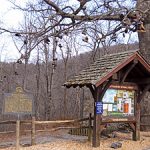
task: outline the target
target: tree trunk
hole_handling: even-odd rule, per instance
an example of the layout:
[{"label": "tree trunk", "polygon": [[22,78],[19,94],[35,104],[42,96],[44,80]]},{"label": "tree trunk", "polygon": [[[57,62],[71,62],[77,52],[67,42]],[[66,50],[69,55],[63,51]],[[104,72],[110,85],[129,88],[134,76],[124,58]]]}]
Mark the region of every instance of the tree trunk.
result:
[{"label": "tree trunk", "polygon": [[[150,63],[150,23],[145,24],[144,26],[146,30],[146,32],[140,33],[138,33],[139,39],[139,45],[140,51],[146,60]],[[150,19],[150,16],[149,17]]]},{"label": "tree trunk", "polygon": [[145,1],[143,0],[138,0],[137,3],[137,7],[138,9],[143,11],[145,12],[144,19],[144,26],[146,30],[146,32],[140,32],[138,33],[139,41],[139,45],[140,51],[143,55],[146,60],[150,63],[150,10],[147,9],[150,9],[150,0]]},{"label": "tree trunk", "polygon": [[[140,51],[144,58],[150,63],[150,10],[147,9],[150,9],[150,0],[144,1],[146,0],[138,0],[137,3],[137,8],[143,11],[146,11],[144,18],[144,25],[146,32],[140,33],[138,33],[139,41],[139,45]],[[149,113],[150,107],[150,93],[147,93],[147,97],[146,95],[145,97],[141,103],[141,124],[148,124],[150,119],[150,115],[145,118],[142,117]],[[142,125],[142,130],[150,130],[150,126],[145,126],[143,127]]]},{"label": "tree trunk", "polygon": [[[64,110],[63,119],[66,119],[68,117],[67,114],[68,116],[67,102],[67,90],[68,89],[64,88],[64,101],[63,102],[64,106]],[[64,60],[64,79],[66,83],[67,77],[67,65],[68,59],[63,58]],[[69,116],[69,117],[70,117],[71,116]]]},{"label": "tree trunk", "polygon": [[39,98],[40,94],[40,74],[41,76],[40,70],[39,55],[39,50],[37,53],[37,59],[36,66],[37,70],[36,75],[36,90],[35,94],[36,92],[35,96],[36,94],[35,98],[36,96],[34,104],[35,105],[34,114],[36,118],[40,119],[40,107],[39,103],[40,97]]}]

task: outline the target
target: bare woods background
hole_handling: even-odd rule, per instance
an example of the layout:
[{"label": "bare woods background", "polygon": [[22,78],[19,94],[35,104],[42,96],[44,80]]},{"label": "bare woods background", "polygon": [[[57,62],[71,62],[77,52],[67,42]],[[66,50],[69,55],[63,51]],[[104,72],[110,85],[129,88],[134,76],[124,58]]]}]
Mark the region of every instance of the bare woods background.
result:
[{"label": "bare woods background", "polygon": [[[62,86],[65,81],[75,75],[79,73],[79,71],[86,67],[93,62],[96,58],[100,57],[106,53],[106,49],[100,49],[95,52],[97,53],[89,52],[85,53],[75,56],[71,56],[66,59],[60,59],[57,61],[57,65],[55,69],[51,66],[53,66],[52,62],[40,62],[40,59],[38,58],[35,63],[26,64],[10,63],[1,62],[1,66],[0,71],[1,71],[0,90],[0,121],[7,120],[15,120],[19,116],[12,114],[5,114],[3,111],[4,105],[5,93],[10,93],[14,92],[15,88],[19,86],[23,87],[24,91],[29,94],[33,95],[34,110],[33,115],[35,115],[37,120],[49,120],[64,119],[68,119],[81,118],[86,116],[90,113],[93,113],[93,100],[89,90],[86,87],[82,88],[73,88],[67,89]],[[124,45],[124,44],[108,47],[107,48],[107,53],[115,53],[121,51],[125,51],[138,49],[138,43],[130,45]],[[147,94],[144,100],[141,105],[142,105],[141,114],[148,114],[149,111],[147,106],[150,105],[149,94]],[[20,116],[20,119],[31,119],[31,115],[24,114]],[[10,129],[9,125],[5,127],[1,125],[0,128],[1,131]],[[143,122],[148,122],[150,121],[143,117]]]}]

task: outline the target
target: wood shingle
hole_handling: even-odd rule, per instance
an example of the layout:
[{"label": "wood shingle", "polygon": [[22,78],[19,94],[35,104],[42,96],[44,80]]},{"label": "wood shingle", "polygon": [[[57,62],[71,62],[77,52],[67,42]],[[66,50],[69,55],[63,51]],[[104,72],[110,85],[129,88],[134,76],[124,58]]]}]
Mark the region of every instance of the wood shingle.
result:
[{"label": "wood shingle", "polygon": [[146,66],[149,71],[150,71],[150,67],[144,59],[137,50],[135,51],[127,51],[119,53],[112,54],[106,55],[102,57],[97,60],[92,64],[90,66],[83,70],[77,75],[70,79],[65,83],[64,82],[64,86],[68,87],[73,86],[85,86],[90,84],[93,85],[98,86],[110,77],[115,73],[132,61],[135,59],[139,60],[144,66]]}]

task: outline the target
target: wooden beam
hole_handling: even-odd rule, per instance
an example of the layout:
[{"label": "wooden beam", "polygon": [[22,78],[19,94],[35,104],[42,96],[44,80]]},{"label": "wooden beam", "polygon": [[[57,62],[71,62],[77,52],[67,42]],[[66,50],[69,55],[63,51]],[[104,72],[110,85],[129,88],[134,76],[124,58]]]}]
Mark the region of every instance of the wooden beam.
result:
[{"label": "wooden beam", "polygon": [[89,116],[88,129],[88,141],[91,141],[92,137],[92,114],[90,112]]},{"label": "wooden beam", "polygon": [[109,87],[111,85],[112,79],[111,77],[106,84],[105,84],[103,88],[103,85],[102,85],[96,88],[95,92],[94,105],[94,118],[93,131],[93,135],[92,146],[95,147],[99,147],[100,145],[100,137],[102,121],[102,114],[96,114],[96,102],[98,102],[102,101],[102,99],[106,91]]},{"label": "wooden beam", "polygon": [[69,120],[61,120],[47,121],[34,121],[35,124],[43,124],[41,125],[48,124],[59,124],[70,123],[74,123],[79,122],[86,121],[90,118],[88,117],[86,118],[79,119]]},{"label": "wooden beam", "polygon": [[19,150],[20,148],[20,120],[17,120],[16,125],[16,150]]},{"label": "wooden beam", "polygon": [[130,58],[122,63],[121,63],[115,68],[100,80],[96,83],[96,87],[100,86],[100,85],[106,81],[108,79],[114,75],[112,74],[114,74],[120,70],[134,60],[137,56],[136,55],[132,55]]},{"label": "wooden beam", "polygon": [[31,145],[35,145],[35,136],[36,132],[35,123],[35,117],[32,117],[32,124],[31,137]]},{"label": "wooden beam", "polygon": [[119,89],[124,90],[128,90],[126,89],[131,90],[138,90],[138,88],[137,84],[129,82],[125,82],[122,84],[119,83],[121,82],[115,81],[114,80],[110,86],[110,88]]},{"label": "wooden beam", "polygon": [[102,117],[102,124],[113,123],[135,123],[136,121],[135,117],[134,116],[130,116],[123,118],[119,118],[107,116],[103,116],[105,117]]},{"label": "wooden beam", "polygon": [[102,101],[102,99],[106,91],[112,83],[112,78],[110,78],[107,82],[102,89],[100,94],[99,97],[99,101]]},{"label": "wooden beam", "polygon": [[130,66],[129,67],[126,71],[121,80],[121,83],[123,83],[128,75],[138,62],[138,60],[134,60],[132,65]]},{"label": "wooden beam", "polygon": [[133,131],[134,133],[135,131],[135,125],[132,123],[128,123],[132,129]]},{"label": "wooden beam", "polygon": [[127,81],[132,82],[139,84],[150,84],[150,78],[142,78],[144,79],[140,78],[134,78],[136,79],[131,79]]},{"label": "wooden beam", "polygon": [[0,121],[0,124],[16,124],[16,121],[14,120],[8,120],[4,121]]},{"label": "wooden beam", "polygon": [[94,85],[87,85],[87,86],[90,90],[93,97],[95,100],[95,98],[96,94],[95,96],[96,88]]},{"label": "wooden beam", "polygon": [[93,133],[92,146],[95,147],[99,147],[100,145],[100,131],[101,119],[101,115],[100,114],[96,114],[96,102],[98,102],[100,93],[101,93],[102,87],[103,86],[99,87],[96,88],[94,98],[95,96],[94,101],[94,118],[93,129]]},{"label": "wooden beam", "polygon": [[[100,145],[100,139],[101,127],[100,129],[101,125],[101,116],[99,113],[97,116],[95,112],[94,114],[94,120],[93,129],[93,133],[92,146],[95,147],[99,147]],[[93,108],[95,108],[94,110],[96,113],[96,106]]]}]

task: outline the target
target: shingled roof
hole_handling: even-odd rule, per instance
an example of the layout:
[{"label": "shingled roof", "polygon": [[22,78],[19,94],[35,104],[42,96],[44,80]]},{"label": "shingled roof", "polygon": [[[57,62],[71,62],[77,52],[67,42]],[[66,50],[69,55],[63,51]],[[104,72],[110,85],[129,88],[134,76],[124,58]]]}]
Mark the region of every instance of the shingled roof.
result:
[{"label": "shingled roof", "polygon": [[68,81],[63,85],[67,87],[74,86],[82,86],[91,84],[97,86],[101,84],[105,81],[115,73],[135,59],[136,59],[145,67],[146,67],[149,72],[150,72],[150,67],[148,64],[140,54],[138,51],[127,51],[119,53],[118,53],[106,55],[102,57],[97,60],[92,64],[88,67],[80,72],[79,75],[74,76],[73,78],[68,80]]}]

